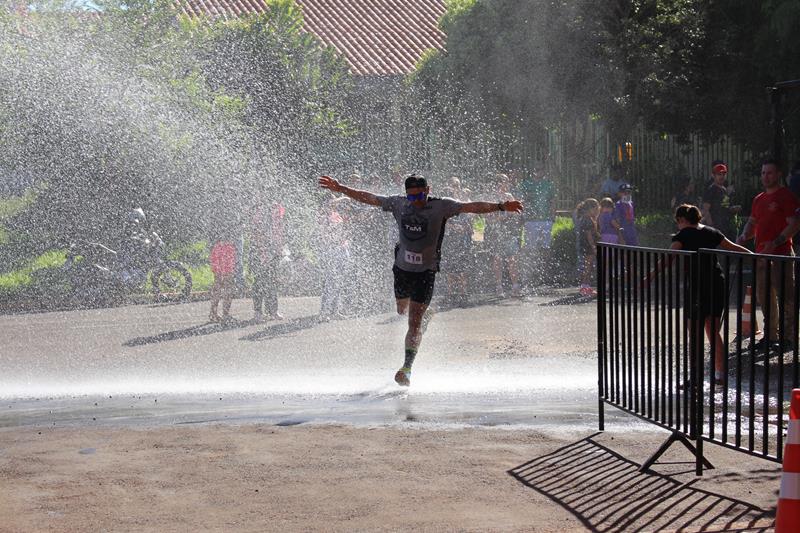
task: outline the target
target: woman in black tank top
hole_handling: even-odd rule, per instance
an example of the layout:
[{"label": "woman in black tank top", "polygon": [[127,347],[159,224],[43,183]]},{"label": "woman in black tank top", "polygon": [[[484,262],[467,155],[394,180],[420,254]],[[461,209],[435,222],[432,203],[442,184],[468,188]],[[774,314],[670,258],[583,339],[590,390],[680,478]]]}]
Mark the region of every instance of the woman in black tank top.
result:
[{"label": "woman in black tank top", "polygon": [[[707,338],[711,343],[712,335],[716,336],[715,343],[715,378],[718,382],[722,378],[723,366],[723,343],[720,333],[720,320],[724,311],[725,299],[724,275],[716,258],[707,255],[702,258],[697,270],[697,274],[692,276],[690,283],[700,291],[700,308],[696,313],[689,302],[686,311],[686,317],[690,319],[698,319],[703,321]],[[745,253],[751,253],[749,250],[730,241],[717,229],[700,224],[701,212],[695,205],[683,204],[676,209],[675,218],[679,231],[672,238],[671,250],[696,251],[700,249],[720,249]]]}]

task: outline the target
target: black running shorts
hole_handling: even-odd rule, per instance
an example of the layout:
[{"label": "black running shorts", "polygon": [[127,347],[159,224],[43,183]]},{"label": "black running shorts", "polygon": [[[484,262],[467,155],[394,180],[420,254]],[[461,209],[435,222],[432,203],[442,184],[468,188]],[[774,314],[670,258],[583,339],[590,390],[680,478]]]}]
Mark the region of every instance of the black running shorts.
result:
[{"label": "black running shorts", "polygon": [[428,270],[421,272],[409,272],[393,266],[394,282],[394,290],[396,299],[402,299],[409,298],[414,302],[429,305],[432,298],[436,273],[432,270]]}]

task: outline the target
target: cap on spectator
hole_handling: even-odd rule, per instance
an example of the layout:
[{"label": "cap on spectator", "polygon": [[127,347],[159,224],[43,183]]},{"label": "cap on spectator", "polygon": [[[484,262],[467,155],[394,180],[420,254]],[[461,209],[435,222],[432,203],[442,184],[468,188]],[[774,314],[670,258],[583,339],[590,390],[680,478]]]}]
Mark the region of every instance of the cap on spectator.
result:
[{"label": "cap on spectator", "polygon": [[631,191],[633,190],[633,186],[631,184],[625,183],[621,185],[620,184],[619,191]]},{"label": "cap on spectator", "polygon": [[413,174],[408,176],[405,180],[405,189],[420,188],[427,188],[427,182],[425,178],[415,174]]},{"label": "cap on spectator", "polygon": [[712,173],[715,174],[727,174],[728,172],[728,168],[726,164],[724,163],[721,162],[714,164],[712,168]]}]

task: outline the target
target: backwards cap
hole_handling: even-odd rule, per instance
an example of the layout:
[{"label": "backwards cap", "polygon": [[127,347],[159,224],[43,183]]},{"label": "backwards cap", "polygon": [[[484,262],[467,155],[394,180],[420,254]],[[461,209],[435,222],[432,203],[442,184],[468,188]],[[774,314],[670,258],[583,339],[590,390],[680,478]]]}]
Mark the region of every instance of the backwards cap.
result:
[{"label": "backwards cap", "polygon": [[712,169],[712,173],[717,174],[727,174],[728,172],[728,168],[726,164],[722,163],[718,163],[714,165]]}]

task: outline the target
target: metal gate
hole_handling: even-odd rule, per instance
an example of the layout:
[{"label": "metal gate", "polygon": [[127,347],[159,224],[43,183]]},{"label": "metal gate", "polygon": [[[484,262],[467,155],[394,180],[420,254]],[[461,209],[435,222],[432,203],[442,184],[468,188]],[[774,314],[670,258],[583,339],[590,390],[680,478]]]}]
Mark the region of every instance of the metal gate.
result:
[{"label": "metal gate", "polygon": [[[745,254],[710,250],[690,252],[601,244],[597,248],[598,316],[598,371],[600,430],[604,425],[603,409],[606,403],[672,431],[672,436],[641,468],[648,469],[673,442],[681,442],[696,454],[696,474],[711,466],[703,457],[703,442],[707,441],[778,462],[782,461],[784,431],[787,424],[789,391],[798,386],[799,373],[797,332],[799,283],[795,283],[799,260],[793,257]],[[763,337],[756,329],[756,303],[762,304]],[[720,335],[704,333],[707,326],[713,333],[718,327]],[[718,267],[724,279],[719,281]]]}]

